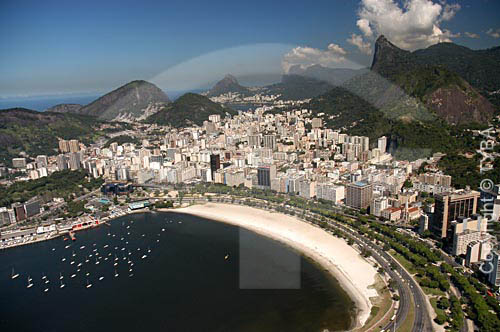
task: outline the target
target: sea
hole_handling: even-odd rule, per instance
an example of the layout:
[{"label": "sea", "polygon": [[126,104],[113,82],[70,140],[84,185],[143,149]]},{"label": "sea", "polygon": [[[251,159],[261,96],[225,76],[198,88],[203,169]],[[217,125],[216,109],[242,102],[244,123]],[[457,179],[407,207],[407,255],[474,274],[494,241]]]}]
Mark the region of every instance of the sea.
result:
[{"label": "sea", "polygon": [[[128,215],[116,219],[105,225],[76,233],[76,241],[63,237],[0,251],[0,331],[260,331],[334,331],[347,330],[353,323],[354,304],[338,282],[320,266],[286,245],[232,225],[180,213],[154,212]],[[297,256],[299,264],[298,287],[278,288],[243,287],[240,273],[243,247],[246,253],[259,258],[259,265],[274,268],[279,275],[285,267],[267,254],[280,250],[290,257]],[[241,246],[242,238],[253,239],[250,243],[254,245]],[[12,274],[20,274],[13,280]]]}]

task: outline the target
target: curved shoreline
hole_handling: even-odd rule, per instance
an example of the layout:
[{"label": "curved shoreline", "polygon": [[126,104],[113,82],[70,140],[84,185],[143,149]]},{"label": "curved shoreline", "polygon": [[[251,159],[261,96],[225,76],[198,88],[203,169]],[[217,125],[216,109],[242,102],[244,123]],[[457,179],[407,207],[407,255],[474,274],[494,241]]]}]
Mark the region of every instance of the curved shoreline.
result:
[{"label": "curved shoreline", "polygon": [[353,328],[359,328],[365,324],[370,315],[372,304],[369,298],[378,296],[377,291],[371,287],[375,282],[376,269],[360,256],[358,252],[341,239],[335,237],[319,228],[293,217],[282,214],[265,211],[249,207],[218,203],[208,203],[203,205],[195,205],[183,208],[160,210],[164,212],[185,213],[242,227],[259,234],[287,244],[303,253],[318,263],[337,279],[348,295],[355,304],[357,313],[354,319],[356,323]]}]

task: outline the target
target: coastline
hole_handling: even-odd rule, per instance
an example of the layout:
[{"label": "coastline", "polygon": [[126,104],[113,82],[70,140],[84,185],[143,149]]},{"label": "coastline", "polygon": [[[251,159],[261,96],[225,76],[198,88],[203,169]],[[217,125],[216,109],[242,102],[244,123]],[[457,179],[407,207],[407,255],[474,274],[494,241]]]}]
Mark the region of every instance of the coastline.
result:
[{"label": "coastline", "polygon": [[284,243],[298,250],[318,263],[323,267],[338,281],[355,304],[356,310],[354,329],[361,327],[365,324],[370,315],[372,305],[370,298],[379,296],[377,291],[371,287],[376,283],[375,277],[377,273],[374,267],[360,256],[358,252],[350,246],[342,239],[337,238],[319,228],[293,217],[278,213],[265,211],[249,207],[218,203],[209,203],[201,205],[194,205],[187,207],[172,209],[161,209],[157,211],[189,214],[242,227],[262,235]]}]

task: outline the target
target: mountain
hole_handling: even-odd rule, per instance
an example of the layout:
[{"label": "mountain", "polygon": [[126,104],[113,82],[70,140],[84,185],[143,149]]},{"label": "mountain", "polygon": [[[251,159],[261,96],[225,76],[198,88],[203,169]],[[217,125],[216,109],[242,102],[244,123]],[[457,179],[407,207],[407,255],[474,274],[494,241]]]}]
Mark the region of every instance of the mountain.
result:
[{"label": "mountain", "polygon": [[327,82],[313,78],[299,75],[283,75],[280,83],[273,84],[262,88],[265,94],[272,95],[270,94],[280,95],[280,99],[287,100],[300,100],[313,98],[329,91],[334,86]]},{"label": "mountain", "polygon": [[6,148],[0,149],[0,163],[10,164],[12,158],[19,156],[22,151],[26,152],[31,156],[35,156],[39,154],[53,155],[57,152],[58,144],[58,138],[67,139],[79,139],[84,141],[95,133],[94,128],[100,123],[96,118],[87,116],[67,113],[42,112],[21,108],[8,109],[0,110],[0,145]]},{"label": "mountain", "polygon": [[140,119],[145,118],[146,109],[152,113],[156,112],[160,106],[169,102],[169,98],[163,91],[153,84],[142,80],[137,80],[126,84],[108,93],[89,104],[81,108],[78,113],[97,117],[101,119],[112,120]]},{"label": "mountain", "polygon": [[449,123],[467,123],[472,122],[485,123],[492,118],[496,108],[460,75],[438,62],[430,63],[420,60],[421,53],[411,52],[400,49],[388,41],[383,35],[377,38],[371,70],[398,86],[409,96],[416,99],[424,106],[438,115]]},{"label": "mountain", "polygon": [[472,50],[466,47],[450,43],[439,43],[422,50],[418,50],[413,53],[418,63],[422,64],[443,66],[459,75],[475,88],[499,109],[500,107],[500,46],[483,50]]},{"label": "mountain", "polygon": [[192,125],[194,124],[199,126],[203,125],[203,121],[208,120],[209,115],[218,114],[225,118],[226,113],[233,115],[237,113],[233,110],[225,107],[217,103],[213,102],[207,97],[193,93],[186,93],[180,97],[174,102],[165,106],[158,112],[148,117],[144,122],[153,123],[160,125],[167,125],[178,128]]},{"label": "mountain", "polygon": [[412,159],[428,156],[435,152],[444,152],[453,155],[467,151],[475,150],[466,128],[476,128],[486,125],[495,112],[495,107],[471,84],[460,75],[441,63],[428,63],[421,60],[420,51],[412,52],[401,50],[382,36],[377,39],[374,56],[370,70],[346,81],[342,84],[311,100],[307,107],[313,111],[313,116],[323,113],[323,119],[327,126],[335,128],[344,128],[352,135],[366,135],[373,139],[384,135],[389,138],[389,151],[398,158]]},{"label": "mountain", "polygon": [[229,74],[219,81],[209,90],[208,95],[210,97],[218,96],[222,94],[225,94],[230,92],[235,93],[239,93],[245,96],[251,94],[249,89],[240,85],[235,77]]},{"label": "mountain", "polygon": [[294,75],[303,76],[326,82],[334,86],[338,86],[351,79],[356,76],[362,75],[369,70],[365,68],[361,69],[335,68],[331,68],[325,67],[317,64],[303,68],[301,65],[295,65],[291,67],[288,71],[288,75]]},{"label": "mountain", "polygon": [[79,104],[59,104],[54,106],[53,106],[45,110],[45,112],[68,113],[71,113],[78,114],[79,112],[83,106]]}]

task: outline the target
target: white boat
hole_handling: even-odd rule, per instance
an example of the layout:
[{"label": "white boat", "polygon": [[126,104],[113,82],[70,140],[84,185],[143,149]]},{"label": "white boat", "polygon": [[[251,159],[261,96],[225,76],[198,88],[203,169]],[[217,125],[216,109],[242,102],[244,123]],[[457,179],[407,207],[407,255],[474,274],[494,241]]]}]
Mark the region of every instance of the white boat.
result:
[{"label": "white boat", "polygon": [[89,276],[91,274],[88,272],[87,271],[86,276]]},{"label": "white boat", "polygon": [[81,267],[82,265],[81,261],[77,266],[77,267]]},{"label": "white boat", "polygon": [[130,267],[129,272],[132,272],[134,270],[131,268]]},{"label": "white boat", "polygon": [[62,258],[61,260],[62,262],[66,261],[66,258]]},{"label": "white boat", "polygon": [[66,244],[65,249],[67,249],[71,246],[69,245],[67,245]]},{"label": "white boat", "polygon": [[60,285],[60,287],[61,289],[65,287],[65,284],[62,283],[62,279]]},{"label": "white boat", "polygon": [[104,260],[108,260],[108,257],[105,257]]},{"label": "white boat", "polygon": [[60,280],[62,280],[64,278],[61,272],[60,274]]},{"label": "white boat", "polygon": [[132,273],[128,275],[130,276],[128,277],[133,277],[134,274]]},{"label": "white boat", "polygon": [[158,238],[156,241],[157,243],[161,241],[159,240]]},{"label": "white boat", "polygon": [[71,278],[75,278],[76,276],[76,274],[73,274],[72,273]]},{"label": "white boat", "polygon": [[115,273],[114,276],[116,277],[120,276],[119,275],[115,269]]},{"label": "white boat", "polygon": [[123,247],[120,249],[123,251],[126,249]]},{"label": "white boat", "polygon": [[78,267],[77,272],[80,272],[82,270],[79,268]]},{"label": "white boat", "polygon": [[162,228],[162,232],[165,232],[165,230],[166,229]]},{"label": "white boat", "polygon": [[48,292],[49,290],[49,288],[47,288],[43,290],[45,291],[43,292]]},{"label": "white boat", "polygon": [[44,273],[42,273],[42,280],[46,279],[46,275],[45,277]]},{"label": "white boat", "polygon": [[28,281],[27,288],[31,288],[33,285],[33,283],[31,283],[31,279],[32,280],[28,275]]},{"label": "white boat", "polygon": [[55,248],[52,248],[52,251],[55,251]]},{"label": "white boat", "polygon": [[99,276],[99,281],[101,281],[105,278],[102,276],[100,278]]},{"label": "white boat", "polygon": [[107,243],[106,246],[105,244],[103,248],[108,248],[109,246]]},{"label": "white boat", "polygon": [[12,272],[11,279],[15,279],[19,277],[19,274],[14,272],[14,268],[12,268]]},{"label": "white boat", "polygon": [[45,284],[47,284],[51,282],[49,281],[51,280],[47,279],[45,280]]},{"label": "white boat", "polygon": [[144,255],[140,258],[144,259],[147,258],[147,255]]},{"label": "white boat", "polygon": [[76,256],[76,255],[74,251],[72,253],[73,258],[74,257]]},{"label": "white boat", "polygon": [[72,265],[76,262],[73,261],[71,261],[70,264]]},{"label": "white boat", "polygon": [[81,250],[85,249],[85,246],[83,244],[80,248]]},{"label": "white boat", "polygon": [[93,257],[92,253],[91,255],[90,253],[89,258]]},{"label": "white boat", "polygon": [[151,250],[148,246],[148,253],[152,252],[151,251]]},{"label": "white boat", "polygon": [[29,275],[28,277],[28,282],[31,282],[32,280],[32,279]]},{"label": "white boat", "polygon": [[117,266],[119,264],[115,262],[114,265],[115,266]]},{"label": "white boat", "polygon": [[131,227],[129,226],[125,227],[128,229]]},{"label": "white boat", "polygon": [[88,279],[87,282],[86,288],[89,288],[93,286],[91,285],[93,284],[89,283]]}]

